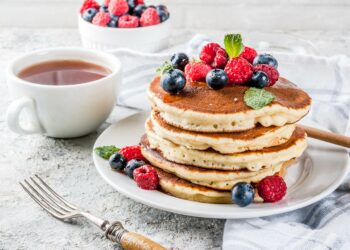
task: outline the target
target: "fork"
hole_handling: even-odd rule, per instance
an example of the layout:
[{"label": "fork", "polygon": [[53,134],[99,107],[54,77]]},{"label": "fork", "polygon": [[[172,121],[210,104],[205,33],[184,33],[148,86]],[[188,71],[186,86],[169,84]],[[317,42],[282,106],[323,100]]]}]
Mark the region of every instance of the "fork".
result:
[{"label": "fork", "polygon": [[166,248],[146,237],[134,232],[130,232],[125,229],[120,221],[116,221],[112,223],[97,217],[87,212],[82,210],[70,203],[57,193],[36,174],[28,179],[25,179],[19,183],[22,187],[36,203],[40,205],[41,207],[55,218],[68,223],[71,219],[79,217],[84,217],[96,225],[105,232],[106,238],[112,241],[120,244],[123,249],[130,250],[165,250]]}]

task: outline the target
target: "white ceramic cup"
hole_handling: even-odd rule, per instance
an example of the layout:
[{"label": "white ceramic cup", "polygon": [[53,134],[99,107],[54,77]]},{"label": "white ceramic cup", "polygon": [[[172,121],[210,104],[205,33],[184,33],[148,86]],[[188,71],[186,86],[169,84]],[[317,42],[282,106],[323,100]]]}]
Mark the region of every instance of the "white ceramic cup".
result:
[{"label": "white ceramic cup", "polygon": [[[122,69],[120,61],[114,56],[100,51],[78,48],[53,48],[28,53],[17,58],[10,63],[7,69],[7,81],[10,93],[14,100],[7,109],[7,123],[10,129],[19,134],[27,134],[40,133],[51,137],[64,138],[69,138],[82,136],[94,131],[105,121],[111,112],[116,102],[118,89],[121,82]],[[20,71],[29,66],[35,64],[55,60],[80,60],[100,65],[110,70],[110,74],[100,79],[86,83],[70,85],[47,85],[32,83],[19,78],[17,75]]]}]

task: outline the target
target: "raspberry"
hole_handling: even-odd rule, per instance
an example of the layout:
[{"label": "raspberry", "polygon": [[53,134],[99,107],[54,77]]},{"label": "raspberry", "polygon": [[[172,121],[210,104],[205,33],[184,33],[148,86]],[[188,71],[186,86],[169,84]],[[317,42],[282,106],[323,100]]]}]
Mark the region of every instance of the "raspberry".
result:
[{"label": "raspberry", "polygon": [[135,0],[135,4],[137,5],[142,4],[144,4],[144,0]]},{"label": "raspberry", "polygon": [[90,8],[94,8],[98,10],[100,7],[100,5],[94,0],[85,0],[82,5],[80,9],[80,14],[81,14],[86,10]]},{"label": "raspberry", "polygon": [[108,3],[108,8],[109,12],[117,16],[120,16],[128,12],[129,11],[129,7],[127,1],[125,0],[110,0],[109,5]]},{"label": "raspberry", "polygon": [[119,153],[120,153],[129,161],[133,159],[145,160],[141,152],[141,147],[139,145],[135,145],[133,146],[127,146],[120,149]]},{"label": "raspberry", "polygon": [[143,26],[148,26],[155,25],[160,23],[160,17],[159,17],[155,8],[149,7],[142,13],[140,20],[140,25]]},{"label": "raspberry", "polygon": [[159,183],[159,179],[158,175],[156,171],[152,166],[148,165],[144,165],[134,170],[133,175],[134,180],[140,188],[148,190],[153,190],[157,189]]},{"label": "raspberry", "polygon": [[254,71],[262,71],[266,73],[269,79],[268,84],[267,86],[270,87],[274,85],[277,81],[279,78],[279,73],[275,67],[265,64],[258,64],[254,66]]},{"label": "raspberry", "polygon": [[185,67],[185,75],[187,80],[196,81],[201,81],[205,80],[207,74],[212,68],[208,65],[201,62],[189,62]]},{"label": "raspberry", "polygon": [[230,59],[226,65],[224,70],[227,74],[229,79],[229,83],[231,84],[235,84],[239,85],[243,84],[251,79],[253,72],[253,66],[246,60],[242,58],[238,57],[239,58],[234,58]]},{"label": "raspberry", "polygon": [[209,65],[214,68],[219,68],[223,69],[225,66],[228,60],[228,56],[226,52],[219,44],[215,43],[208,43],[203,47],[201,52],[200,55],[200,59],[205,63]]},{"label": "raspberry", "polygon": [[104,1],[104,5],[108,6],[111,0],[104,0],[103,3]]},{"label": "raspberry", "polygon": [[138,27],[139,23],[139,21],[138,17],[129,15],[125,15],[121,17],[120,16],[118,23],[118,27],[121,28],[133,28]]},{"label": "raspberry", "polygon": [[240,55],[240,57],[241,57],[245,59],[250,63],[253,63],[254,58],[258,55],[257,54],[256,50],[250,47],[245,46],[243,51]]},{"label": "raspberry", "polygon": [[287,188],[286,184],[282,177],[281,177],[277,175],[273,175],[275,176],[270,176],[266,177],[258,183],[257,187],[259,196],[266,202],[275,202],[280,200],[285,196]]},{"label": "raspberry", "polygon": [[100,26],[106,27],[109,22],[111,19],[110,15],[107,13],[102,12],[98,12],[94,17],[92,21],[93,24]]}]

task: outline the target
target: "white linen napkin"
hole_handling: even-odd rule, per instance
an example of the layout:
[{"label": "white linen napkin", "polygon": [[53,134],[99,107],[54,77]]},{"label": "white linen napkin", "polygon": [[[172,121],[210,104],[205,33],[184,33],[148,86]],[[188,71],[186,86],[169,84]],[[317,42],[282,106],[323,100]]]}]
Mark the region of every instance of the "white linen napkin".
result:
[{"label": "white linen napkin", "polygon": [[[319,202],[308,207],[284,214],[255,219],[227,220],[223,237],[223,249],[315,249],[350,249],[350,178],[347,178],[343,184],[333,193]],[[310,119],[330,130],[338,133],[349,134],[350,130],[349,122],[350,108],[350,58],[340,55],[327,58],[323,57],[282,53],[273,53],[279,62],[279,70],[281,75],[289,79],[310,94],[313,99],[313,104],[310,114],[304,119]],[[153,54],[141,53],[124,49],[115,50],[111,52],[121,59],[124,67],[123,82],[118,100],[119,104],[147,110],[149,106],[145,92],[146,86],[154,76],[156,68],[164,61],[170,58],[171,51],[180,51],[187,52],[190,56],[198,55],[201,47],[211,39],[201,35],[197,35],[186,45],[180,45],[161,54]]]}]

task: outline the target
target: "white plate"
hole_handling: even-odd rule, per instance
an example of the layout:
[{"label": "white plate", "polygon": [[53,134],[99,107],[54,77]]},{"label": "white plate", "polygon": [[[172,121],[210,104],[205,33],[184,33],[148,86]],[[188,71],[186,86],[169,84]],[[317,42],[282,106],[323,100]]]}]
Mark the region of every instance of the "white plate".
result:
[{"label": "white plate", "polygon": [[[285,179],[287,183],[288,189],[286,197],[281,201],[277,203],[269,203],[253,204],[243,208],[233,204],[209,204],[190,201],[177,198],[158,191],[151,191],[143,190],[137,187],[133,180],[124,175],[111,170],[107,161],[93,153],[93,159],[96,167],[102,178],[117,190],[117,191],[134,200],[153,207],[164,210],[185,215],[210,218],[248,218],[265,216],[283,213],[304,207],[318,201],[328,195],[339,186],[346,175],[348,167],[348,157],[345,149],[326,143],[312,139],[308,139],[309,146],[301,158],[293,166],[289,167]],[[144,123],[147,117],[146,113],[133,115],[112,125],[101,134],[95,143],[94,147],[106,145],[115,145],[120,146],[138,144],[140,138],[144,131]]]}]

